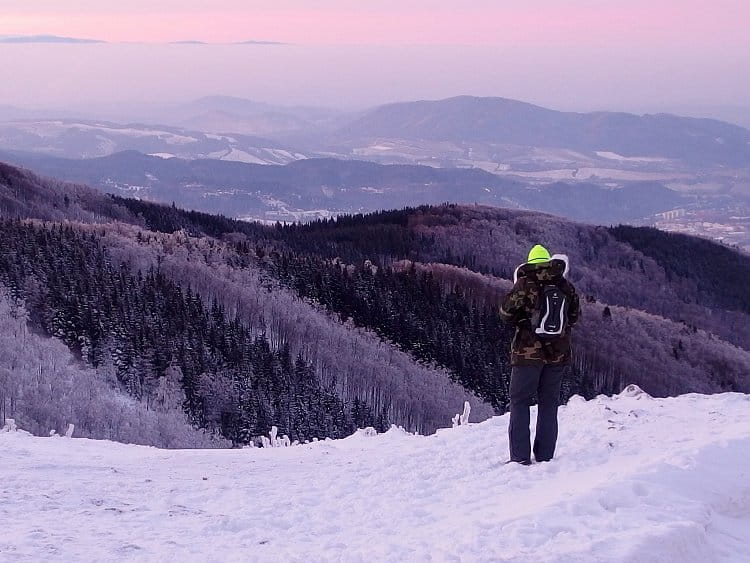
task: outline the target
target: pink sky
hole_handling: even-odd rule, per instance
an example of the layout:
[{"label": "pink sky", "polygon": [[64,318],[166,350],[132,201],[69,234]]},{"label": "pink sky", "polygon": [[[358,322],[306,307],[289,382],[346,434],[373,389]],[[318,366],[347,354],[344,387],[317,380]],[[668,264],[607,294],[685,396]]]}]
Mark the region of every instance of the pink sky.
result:
[{"label": "pink sky", "polygon": [[750,1],[744,0],[531,0],[399,0],[322,0],[314,2],[307,0],[277,0],[273,2],[249,0],[225,0],[218,2],[187,0],[130,0],[124,3],[101,0],[4,0],[0,34],[49,34],[95,38],[111,41],[165,42],[188,39],[216,42],[230,42],[250,39],[269,40],[303,44],[362,44],[385,45],[411,44],[538,45],[561,44],[570,45],[637,44],[670,45],[721,42],[750,46],[747,29],[750,18]]},{"label": "pink sky", "polygon": [[[711,105],[747,106],[750,95],[750,32],[750,0],[187,0],[0,0],[0,36],[49,34],[100,39],[114,43],[109,45],[0,44],[0,69],[14,80],[0,81],[0,105],[71,107],[75,104],[142,102],[186,100],[204,95],[226,94],[279,103],[358,107],[391,101],[467,94],[510,97],[562,109],[656,111]],[[225,45],[244,40],[280,41],[290,45],[267,47]],[[207,46],[175,46],[162,43],[192,39],[220,44]]]}]

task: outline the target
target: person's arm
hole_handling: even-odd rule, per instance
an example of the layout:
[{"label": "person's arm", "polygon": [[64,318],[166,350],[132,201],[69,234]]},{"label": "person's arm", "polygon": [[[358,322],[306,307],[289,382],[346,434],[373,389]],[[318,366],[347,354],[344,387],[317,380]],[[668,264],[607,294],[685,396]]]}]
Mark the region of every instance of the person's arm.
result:
[{"label": "person's arm", "polygon": [[500,308],[500,314],[503,319],[514,324],[516,324],[527,317],[527,309],[526,304],[527,300],[526,279],[522,277],[516,282],[511,290],[505,297]]}]

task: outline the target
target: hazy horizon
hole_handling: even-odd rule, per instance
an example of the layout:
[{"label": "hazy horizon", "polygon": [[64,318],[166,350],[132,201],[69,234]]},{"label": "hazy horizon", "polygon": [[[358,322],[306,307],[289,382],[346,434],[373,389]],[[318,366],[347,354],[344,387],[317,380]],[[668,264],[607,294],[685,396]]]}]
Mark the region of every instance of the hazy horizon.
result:
[{"label": "hazy horizon", "polygon": [[[518,99],[561,110],[663,111],[673,107],[675,111],[691,106],[746,106],[750,95],[750,84],[742,71],[747,55],[724,59],[720,64],[710,60],[697,60],[690,66],[678,65],[674,53],[661,52],[659,57],[635,54],[601,57],[601,52],[579,52],[574,66],[561,65],[544,49],[506,49],[501,52],[475,46],[358,46],[242,45],[42,44],[3,44],[5,73],[16,78],[0,84],[0,104],[29,108],[86,108],[92,105],[184,102],[207,95],[228,95],[283,105],[311,105],[353,109],[397,101],[444,98],[459,95],[496,96]],[[635,89],[635,83],[648,83],[648,89]],[[668,74],[658,72],[659,65],[671,68]],[[638,59],[651,61],[650,65],[638,64]]]},{"label": "hazy horizon", "polygon": [[[727,118],[732,107],[742,118],[750,100],[750,37],[743,28],[750,17],[750,5],[738,0],[720,0],[709,7],[695,0],[574,1],[538,0],[522,4],[499,0],[477,0],[468,8],[456,0],[417,0],[407,3],[384,0],[374,5],[331,0],[313,8],[301,0],[282,0],[270,6],[251,0],[227,0],[220,8],[199,0],[119,3],[72,0],[68,2],[7,0],[0,26],[0,36],[49,34],[111,41],[99,44],[32,43],[0,43],[0,58],[5,76],[14,78],[0,83],[0,104],[28,108],[78,111],[107,106],[178,103],[209,95],[229,95],[281,105],[310,105],[352,110],[389,102],[471,95],[513,98],[561,110],[695,113]],[[279,41],[283,45],[231,45],[242,40]],[[170,44],[170,41],[203,40],[213,44]]]}]

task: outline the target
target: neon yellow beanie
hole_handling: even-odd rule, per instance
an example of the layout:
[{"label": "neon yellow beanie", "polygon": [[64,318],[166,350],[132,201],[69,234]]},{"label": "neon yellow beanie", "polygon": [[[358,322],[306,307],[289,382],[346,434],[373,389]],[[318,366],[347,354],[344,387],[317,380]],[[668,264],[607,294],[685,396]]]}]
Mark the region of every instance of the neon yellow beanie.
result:
[{"label": "neon yellow beanie", "polygon": [[550,254],[548,250],[541,245],[537,244],[530,250],[527,263],[532,264],[536,264],[549,262],[550,258]]}]

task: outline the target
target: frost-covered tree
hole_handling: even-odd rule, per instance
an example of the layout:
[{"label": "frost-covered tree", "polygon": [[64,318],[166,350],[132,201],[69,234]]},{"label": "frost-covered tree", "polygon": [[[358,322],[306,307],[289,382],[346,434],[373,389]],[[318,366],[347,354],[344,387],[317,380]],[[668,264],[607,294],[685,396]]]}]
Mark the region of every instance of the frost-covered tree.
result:
[{"label": "frost-covered tree", "polygon": [[190,427],[181,409],[162,412],[147,411],[146,405],[126,396],[96,370],[83,366],[60,340],[53,337],[44,337],[28,329],[28,313],[22,303],[11,297],[6,289],[0,287],[0,427],[4,425],[3,420],[13,419],[20,428],[44,437],[51,432],[62,435],[97,438],[164,447],[222,447],[228,443]]}]

